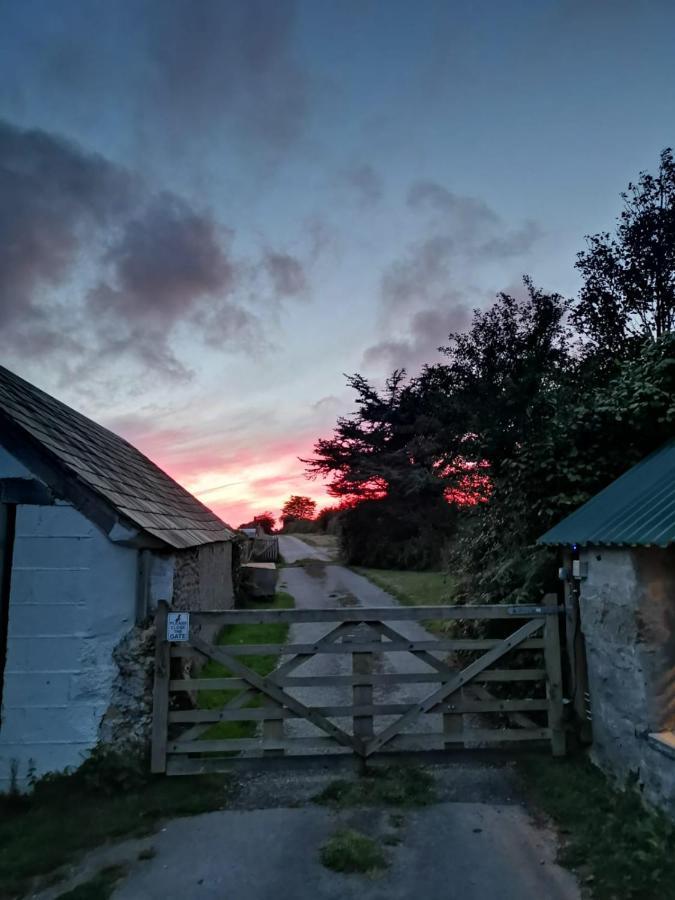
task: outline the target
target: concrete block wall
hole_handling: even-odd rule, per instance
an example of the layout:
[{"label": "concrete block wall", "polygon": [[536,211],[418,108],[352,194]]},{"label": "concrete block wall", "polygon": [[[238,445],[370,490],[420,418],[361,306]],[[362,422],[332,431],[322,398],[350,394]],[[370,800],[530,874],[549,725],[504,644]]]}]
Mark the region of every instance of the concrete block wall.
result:
[{"label": "concrete block wall", "polygon": [[592,548],[580,552],[581,562],[587,564],[587,577],[581,583],[580,605],[581,625],[585,640],[591,701],[593,738],[592,756],[599,766],[623,783],[634,776],[649,802],[675,816],[675,761],[649,741],[650,733],[675,728],[675,555],[672,550],[651,549]]},{"label": "concrete block wall", "polygon": [[[77,766],[98,741],[100,722],[111,701],[112,685],[117,673],[112,651],[134,625],[136,587],[137,551],[114,544],[73,507],[64,503],[48,507],[18,506],[10,598],[7,654],[0,726],[0,792],[9,789],[12,770],[16,769],[20,787],[25,785],[30,770],[38,775],[72,766]],[[30,473],[3,451],[0,457],[0,476],[29,477]]]}]

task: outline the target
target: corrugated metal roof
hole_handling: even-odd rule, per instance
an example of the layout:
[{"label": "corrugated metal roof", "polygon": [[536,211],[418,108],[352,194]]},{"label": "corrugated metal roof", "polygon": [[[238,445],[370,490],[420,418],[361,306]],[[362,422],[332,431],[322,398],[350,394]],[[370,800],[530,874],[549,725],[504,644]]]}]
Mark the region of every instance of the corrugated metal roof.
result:
[{"label": "corrugated metal roof", "polygon": [[128,442],[0,366],[0,411],[31,440],[35,442],[82,484],[102,498],[125,519],[172,547],[184,548],[233,539],[236,533],[214,513]]},{"label": "corrugated metal roof", "polygon": [[560,545],[616,545],[667,546],[675,542],[675,439],[644,459],[539,538],[538,543]]}]

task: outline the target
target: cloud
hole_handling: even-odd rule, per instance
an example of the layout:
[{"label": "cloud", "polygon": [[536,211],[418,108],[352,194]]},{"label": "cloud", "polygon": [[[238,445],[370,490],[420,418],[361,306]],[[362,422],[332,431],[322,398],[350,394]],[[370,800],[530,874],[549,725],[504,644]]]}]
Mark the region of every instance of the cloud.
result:
[{"label": "cloud", "polygon": [[221,115],[234,116],[242,129],[274,145],[287,144],[300,134],[307,109],[307,76],[293,56],[291,45],[296,6],[293,0],[226,0],[199,0],[146,0],[140,3],[139,20],[146,32],[154,82],[153,96],[161,113],[176,132],[214,127]]},{"label": "cloud", "polygon": [[199,209],[171,191],[153,194],[145,183],[127,170],[60,137],[41,131],[28,131],[0,121],[0,298],[0,341],[8,352],[59,357],[71,374],[95,360],[129,357],[145,368],[184,378],[188,373],[171,347],[178,328],[186,328],[205,343],[256,353],[267,345],[256,311],[247,308],[248,296],[240,282],[254,283],[258,272],[266,271],[276,300],[299,295],[307,288],[302,263],[294,257],[268,248],[259,261],[237,261],[230,252],[234,231],[220,224],[208,209]]},{"label": "cloud", "polygon": [[35,299],[39,288],[63,283],[76,259],[81,244],[88,231],[106,226],[128,209],[133,194],[134,180],[131,175],[96,154],[87,153],[72,143],[39,130],[21,130],[0,120],[0,298],[0,325],[4,333],[30,325],[43,349],[49,342],[49,318],[46,311]]},{"label": "cloud", "polygon": [[216,144],[222,150],[271,151],[275,154],[295,143],[303,132],[309,111],[310,80],[293,47],[296,13],[296,0],[121,0],[60,3],[57,17],[51,0],[27,0],[6,7],[0,39],[0,98],[9,112],[19,116],[40,95],[58,119],[66,116],[88,126],[99,121],[103,111],[111,124],[124,115],[124,141],[135,141],[145,151],[175,154],[177,147],[194,149]]},{"label": "cloud", "polygon": [[394,368],[405,368],[412,373],[426,363],[431,362],[439,347],[451,332],[461,330],[469,324],[470,312],[467,306],[460,302],[445,309],[422,309],[413,314],[410,320],[406,337],[385,340],[368,348],[365,352],[363,361],[365,365],[390,370]]},{"label": "cloud", "polygon": [[481,199],[458,194],[435,182],[429,181],[420,181],[413,184],[408,191],[407,204],[410,209],[416,211],[430,211],[437,214],[434,225],[449,233],[462,253],[471,257],[495,260],[521,255],[529,251],[535,242],[543,234],[540,226],[530,219],[517,229],[508,229],[499,215]]},{"label": "cloud", "polygon": [[421,224],[422,236],[408,245],[401,258],[393,261],[386,267],[381,276],[379,322],[382,338],[364,351],[363,362],[366,366],[415,368],[434,359],[448,334],[469,325],[469,308],[483,304],[492,293],[478,288],[478,278],[489,265],[504,266],[505,261],[516,260],[527,254],[542,233],[539,225],[529,221],[513,229],[482,199],[456,193],[435,182],[427,180],[414,182],[406,193],[406,207],[417,216],[423,216]]},{"label": "cloud", "polygon": [[371,206],[377,204],[383,196],[383,185],[381,177],[371,164],[356,164],[343,171],[340,180],[352,190],[361,206]]},{"label": "cloud", "polygon": [[302,295],[306,290],[307,282],[303,266],[297,258],[285,253],[268,251],[264,254],[263,265],[271,281],[276,295],[280,297],[296,297]]}]

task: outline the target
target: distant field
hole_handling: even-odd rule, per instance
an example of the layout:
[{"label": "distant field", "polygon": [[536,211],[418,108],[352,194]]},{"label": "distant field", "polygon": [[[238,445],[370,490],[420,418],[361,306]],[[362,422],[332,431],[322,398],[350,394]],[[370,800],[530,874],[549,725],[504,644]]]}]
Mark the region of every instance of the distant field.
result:
[{"label": "distant field", "polygon": [[402,603],[415,606],[420,605],[439,605],[452,603],[455,587],[454,580],[450,574],[440,571],[409,571],[389,570],[355,567],[355,571],[363,575],[380,587],[393,595]]}]

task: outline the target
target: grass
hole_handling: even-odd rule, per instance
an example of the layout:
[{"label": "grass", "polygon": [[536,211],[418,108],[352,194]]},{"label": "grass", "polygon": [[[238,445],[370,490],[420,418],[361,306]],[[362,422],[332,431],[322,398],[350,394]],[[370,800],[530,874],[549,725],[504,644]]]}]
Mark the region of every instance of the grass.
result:
[{"label": "grass", "polygon": [[26,796],[0,795],[0,899],[5,900],[19,896],[29,890],[35,876],[45,876],[76,860],[85,851],[111,840],[144,835],[153,831],[160,821],[170,817],[192,815],[221,808],[227,805],[233,791],[231,778],[223,776],[204,776],[173,778],[149,775],[147,760],[116,758],[95,754],[75,773],[48,776],[37,783],[32,794]]},{"label": "grass", "polygon": [[374,806],[389,805],[406,808],[424,806],[435,802],[436,798],[435,782],[433,776],[425,770],[417,767],[403,767],[387,766],[370,769],[368,774],[357,780],[338,779],[332,782],[319,794],[314,798],[314,802],[337,809],[359,806]]},{"label": "grass", "polygon": [[339,829],[320,850],[320,858],[323,865],[334,871],[344,873],[360,873],[373,874],[386,868],[389,864],[385,853],[375,840],[353,829]]},{"label": "grass", "polygon": [[645,808],[636,789],[617,790],[600,771],[584,758],[577,757],[561,760],[533,756],[520,761],[519,768],[527,791],[533,803],[555,822],[564,841],[558,861],[576,871],[595,900],[673,900],[675,896],[675,825],[662,814]]},{"label": "grass", "polygon": [[[217,636],[216,643],[225,646],[229,645],[263,643],[286,643],[289,627],[286,623],[268,623],[266,624],[238,624],[225,626]],[[202,740],[218,740],[248,738],[255,736],[257,724],[255,721],[230,721],[214,723],[201,737]],[[239,690],[208,690],[199,692],[198,705],[204,709],[220,709],[239,694]],[[261,676],[266,676],[277,667],[279,655],[239,656],[239,660]],[[288,609],[294,607],[294,599],[289,593],[277,592],[272,600],[258,601],[248,600],[243,603],[243,609]],[[199,678],[229,677],[232,673],[224,666],[210,659],[199,673]],[[246,708],[257,708],[264,702],[262,696],[256,695],[246,704]]]},{"label": "grass", "polygon": [[111,866],[103,869],[91,879],[66,892],[59,895],[55,900],[109,900],[117,884],[127,874],[123,866]]},{"label": "grass", "polygon": [[[353,567],[356,572],[362,575],[397,599],[404,605],[413,606],[427,605],[431,606],[449,604],[453,602],[456,585],[452,575],[442,571],[411,571],[378,569],[361,567]],[[443,620],[430,620],[423,623],[428,630],[440,636],[447,636],[449,630],[455,628],[454,623]]]},{"label": "grass", "polygon": [[320,533],[311,533],[298,535],[299,538],[312,546],[329,552],[331,556],[336,560],[339,556],[339,541],[336,535]]}]

